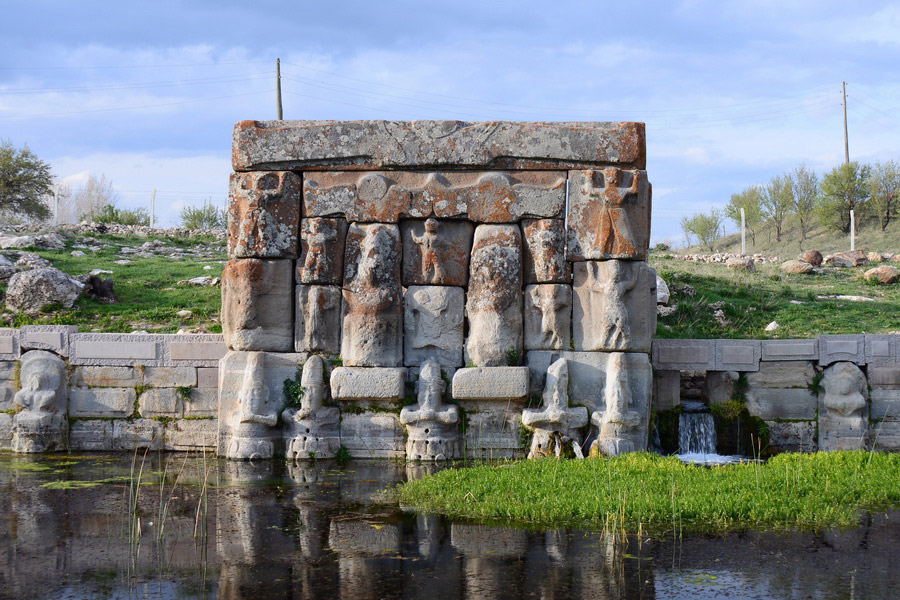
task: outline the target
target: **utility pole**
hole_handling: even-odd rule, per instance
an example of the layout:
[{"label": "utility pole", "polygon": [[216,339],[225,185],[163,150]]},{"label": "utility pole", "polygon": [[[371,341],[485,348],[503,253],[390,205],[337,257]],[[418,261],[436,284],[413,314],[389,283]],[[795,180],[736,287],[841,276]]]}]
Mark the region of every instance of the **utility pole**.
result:
[{"label": "utility pole", "polygon": [[156,190],[155,187],[152,191],[150,202],[150,225],[151,229],[154,225],[155,217],[155,202]]},{"label": "utility pole", "polygon": [[277,116],[277,120],[283,120],[282,98],[281,87],[280,60],[280,58],[276,58],[276,98]]},{"label": "utility pole", "polygon": [[847,113],[846,82],[842,81],[843,112],[844,137],[845,155],[845,163],[850,163],[849,152],[848,134]]}]

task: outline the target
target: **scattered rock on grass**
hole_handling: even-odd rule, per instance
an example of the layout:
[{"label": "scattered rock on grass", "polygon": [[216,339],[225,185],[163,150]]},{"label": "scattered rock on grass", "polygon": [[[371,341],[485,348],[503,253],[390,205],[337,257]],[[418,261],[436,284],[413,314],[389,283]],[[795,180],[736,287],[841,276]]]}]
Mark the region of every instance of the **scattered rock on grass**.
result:
[{"label": "scattered rock on grass", "polygon": [[[664,280],[658,275],[656,276],[657,294],[657,304],[668,304],[670,296],[670,292],[668,286]],[[208,269],[212,267],[207,266],[203,269]]]},{"label": "scattered rock on grass", "polygon": [[219,285],[221,279],[208,276],[201,276],[183,280],[177,281],[177,285],[214,286]]},{"label": "scattered rock on grass", "polygon": [[6,304],[10,309],[24,312],[31,315],[39,313],[43,307],[55,304],[70,309],[82,292],[83,284],[74,280],[66,274],[55,268],[50,267],[29,270],[17,273],[11,277],[6,295]]},{"label": "scattered rock on grass", "polygon": [[664,317],[670,315],[676,311],[679,305],[676,304],[671,306],[657,305],[657,316]]},{"label": "scattered rock on grass", "polygon": [[731,257],[726,260],[726,266],[732,269],[745,270],[749,272],[755,272],[755,264],[753,258],[749,257]]},{"label": "scattered rock on grass", "polygon": [[69,253],[73,257],[80,257],[85,255],[85,252],[84,252],[80,250],[74,250]]},{"label": "scattered rock on grass", "polygon": [[861,250],[853,250],[832,255],[826,258],[826,263],[836,267],[850,267],[863,266],[867,264],[868,260],[865,253]]},{"label": "scattered rock on grass", "polygon": [[872,251],[874,252],[870,252],[866,255],[868,262],[881,262],[884,260],[884,256],[880,253]]},{"label": "scattered rock on grass", "polygon": [[875,300],[869,297],[853,295],[819,295],[815,297],[818,300],[840,300],[858,302],[871,302]]},{"label": "scattered rock on grass", "polygon": [[772,321],[765,327],[765,331],[768,332],[772,332],[779,328],[780,326],[776,321]]},{"label": "scattered rock on grass", "polygon": [[193,315],[192,311],[188,310],[181,310],[176,312],[176,316],[183,319],[187,319],[192,317]]},{"label": "scattered rock on grass", "polygon": [[808,263],[815,267],[821,266],[823,261],[823,257],[821,253],[817,250],[808,250],[803,252],[799,259],[800,260]]},{"label": "scattered rock on grass", "polygon": [[884,284],[894,284],[900,277],[900,271],[895,267],[887,265],[881,265],[865,272],[864,277],[869,280],[874,280]]},{"label": "scattered rock on grass", "polygon": [[676,285],[671,288],[674,293],[679,294],[683,294],[689,297],[694,297],[696,294],[696,290],[691,286],[686,284],[684,285]]},{"label": "scattered rock on grass", "polygon": [[780,269],[788,273],[799,274],[806,274],[811,272],[816,268],[812,263],[801,260],[789,260],[782,263]]}]

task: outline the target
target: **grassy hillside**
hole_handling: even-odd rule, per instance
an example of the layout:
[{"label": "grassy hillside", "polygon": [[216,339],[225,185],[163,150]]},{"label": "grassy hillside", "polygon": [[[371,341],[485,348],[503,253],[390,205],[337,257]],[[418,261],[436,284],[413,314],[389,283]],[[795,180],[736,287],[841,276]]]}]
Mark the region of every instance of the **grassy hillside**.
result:
[{"label": "grassy hillside", "polygon": [[[819,228],[807,234],[807,239],[801,245],[799,229],[793,227],[785,230],[781,242],[776,242],[774,232],[757,233],[755,246],[748,232],[747,237],[747,252],[751,254],[758,253],[768,256],[776,256],[786,259],[795,257],[804,250],[815,249],[825,254],[850,250],[850,236],[824,228]],[[882,232],[880,226],[874,224],[861,227],[856,239],[856,248],[884,253],[889,252],[900,253],[900,221],[890,223],[886,231]],[[716,252],[740,253],[740,234],[736,233],[720,238],[715,245]],[[695,245],[688,248],[676,250],[679,254],[696,253],[709,253],[709,248],[699,245]]]}]

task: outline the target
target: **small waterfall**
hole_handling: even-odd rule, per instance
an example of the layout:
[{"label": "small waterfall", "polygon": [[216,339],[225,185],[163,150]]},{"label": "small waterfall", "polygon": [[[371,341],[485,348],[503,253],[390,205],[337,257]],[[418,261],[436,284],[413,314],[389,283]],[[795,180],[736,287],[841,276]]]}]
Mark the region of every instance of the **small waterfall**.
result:
[{"label": "small waterfall", "polygon": [[713,417],[707,406],[703,402],[691,401],[682,401],[683,409],[679,417],[679,454],[715,454],[717,441]]}]

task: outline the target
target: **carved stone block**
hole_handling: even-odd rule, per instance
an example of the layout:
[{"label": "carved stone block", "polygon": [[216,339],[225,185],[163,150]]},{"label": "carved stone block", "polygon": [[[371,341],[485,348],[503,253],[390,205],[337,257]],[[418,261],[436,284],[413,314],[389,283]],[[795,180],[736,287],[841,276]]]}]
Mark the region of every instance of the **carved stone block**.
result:
[{"label": "carved stone block", "polygon": [[656,272],[643,262],[633,261],[610,260],[581,262],[574,265],[573,334],[574,347],[576,351],[624,351],[649,352],[656,327]]},{"label": "carved stone block", "polygon": [[300,176],[288,171],[233,173],[230,180],[229,205],[227,214],[228,240],[228,253],[231,258],[296,258],[298,229],[300,218],[302,187]]},{"label": "carved stone block", "polygon": [[376,224],[353,224],[348,232],[346,250],[342,313],[342,331],[341,353],[345,366],[376,366],[393,367],[402,365],[402,290],[400,282],[401,252],[399,229],[396,225]]},{"label": "carved stone block", "polygon": [[403,458],[405,454],[406,441],[405,432],[396,415],[379,412],[365,412],[360,414],[343,414],[340,422],[341,444],[345,446],[351,457],[360,458]]},{"label": "carved stone block", "polygon": [[566,258],[566,237],[565,222],[561,219],[523,219],[522,224],[524,243],[524,278],[526,283],[567,283],[571,281],[571,267]]},{"label": "carved stone block", "polygon": [[564,284],[536,284],[526,286],[524,296],[524,346],[526,350],[567,350],[570,346],[571,337],[572,287]]},{"label": "carved stone block", "polygon": [[478,367],[474,368],[465,368],[457,370],[453,377],[453,398],[458,401],[475,400],[497,400],[523,402],[528,395],[529,383],[529,370],[525,367]]},{"label": "carved stone block", "polygon": [[867,448],[868,420],[867,401],[868,393],[866,379],[861,370],[854,363],[841,361],[833,364],[825,370],[822,385],[824,392],[819,399],[818,447],[820,451],[849,450],[858,450]]},{"label": "carved stone block", "polygon": [[343,269],[344,251],[347,228],[347,220],[339,218],[303,218],[300,224],[300,256],[297,263],[297,279],[300,284],[324,284],[341,285],[343,278]]},{"label": "carved stone block", "polygon": [[222,282],[222,321],[224,340],[231,350],[261,350],[287,352],[293,348],[293,293],[292,260],[235,259],[227,262],[223,271]]},{"label": "carved stone block", "polygon": [[441,376],[441,368],[437,361],[429,359],[421,366],[416,405],[403,407],[400,414],[400,422],[407,426],[408,436],[406,448],[407,459],[416,461],[445,460],[462,457],[457,424],[459,417],[459,410],[457,406],[443,404],[443,398],[445,383]]},{"label": "carved stone block", "polygon": [[568,366],[565,358],[560,358],[551,365],[546,374],[542,409],[524,409],[522,416],[523,425],[534,432],[532,439],[528,458],[536,458],[555,454],[559,456],[567,446],[572,445],[577,449],[576,454],[581,454],[581,435],[576,430],[588,424],[588,411],[584,406],[569,408],[568,387]]},{"label": "carved stone block", "polygon": [[468,282],[469,259],[474,229],[473,224],[467,221],[453,221],[430,218],[424,221],[419,220],[403,221],[400,226],[403,243],[403,285],[448,285],[464,287]]},{"label": "carved stone block", "polygon": [[338,286],[314,285],[297,285],[296,289],[294,351],[299,352],[322,352],[337,355],[340,351],[342,291]]},{"label": "carved stone block", "polygon": [[654,368],[664,370],[679,371],[696,370],[703,371],[715,369],[715,340],[665,339],[655,339],[652,343],[652,359]]},{"label": "carved stone block", "polygon": [[434,358],[442,365],[449,367],[458,367],[463,365],[463,327],[465,294],[463,288],[440,286],[410,286],[404,294],[404,361],[407,366],[418,366],[430,358]]},{"label": "carved stone block", "polygon": [[324,405],[328,392],[324,376],[324,362],[320,356],[311,356],[305,362],[302,374],[300,408],[290,407],[282,412],[287,459],[302,460],[334,457],[340,446],[340,432],[339,428],[340,416],[338,407]]},{"label": "carved stone block", "polygon": [[406,384],[406,368],[391,368],[337,367],[332,370],[330,381],[332,398],[337,401],[344,401],[393,402],[401,399],[405,396]]},{"label": "carved stone block", "polygon": [[861,365],[865,364],[865,336],[861,334],[856,335],[823,335],[818,337],[819,357],[819,365],[826,366],[838,361],[850,361],[856,364]]},{"label": "carved stone block", "polygon": [[476,228],[470,266],[470,276],[466,308],[469,325],[469,332],[465,347],[467,360],[471,360],[478,366],[500,366],[509,364],[511,356],[521,356],[523,343],[522,288],[521,270],[521,239],[519,227],[511,225],[480,225]]},{"label": "carved stone block", "polygon": [[65,436],[68,427],[66,403],[67,392],[66,385],[67,380],[65,364],[62,359],[50,352],[42,350],[35,350],[23,353],[20,364],[20,379],[22,387],[14,396],[14,404],[21,409],[13,418],[12,451],[24,453],[38,453],[50,451],[58,451],[66,449]]},{"label": "carved stone block", "polygon": [[651,188],[644,170],[624,170],[613,166],[597,170],[569,171],[568,256],[569,261],[614,259],[646,260],[649,245],[651,204]]},{"label": "carved stone block", "polygon": [[812,362],[800,360],[792,360],[794,361],[762,362],[758,371],[747,375],[747,383],[752,388],[758,387],[767,388],[798,388],[807,389],[812,382],[816,372]]}]

